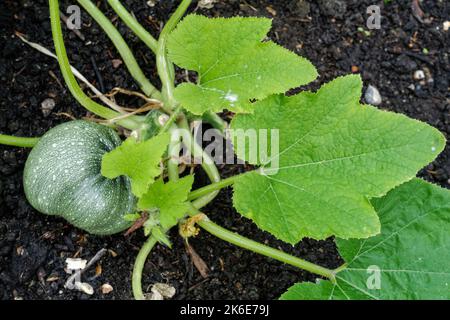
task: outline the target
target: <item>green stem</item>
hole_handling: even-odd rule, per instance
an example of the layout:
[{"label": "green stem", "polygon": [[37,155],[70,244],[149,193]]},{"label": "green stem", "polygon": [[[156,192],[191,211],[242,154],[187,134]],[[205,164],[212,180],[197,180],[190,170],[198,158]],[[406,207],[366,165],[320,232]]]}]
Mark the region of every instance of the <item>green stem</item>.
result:
[{"label": "green stem", "polygon": [[1,134],[0,135],[0,144],[5,145],[21,147],[31,148],[35,146],[39,140],[41,138],[35,138],[19,137]]},{"label": "green stem", "polygon": [[[265,245],[242,236],[234,232],[228,230],[216,224],[208,219],[204,219],[196,223],[205,230],[215,236],[223,240],[240,247],[285,263],[330,279],[331,281],[335,281],[335,273],[334,271],[296,257],[274,248]],[[197,214],[200,212],[193,206],[190,210],[189,214],[192,216]]]},{"label": "green stem", "polygon": [[191,201],[199,198],[215,191],[218,191],[222,189],[235,183],[238,178],[243,175],[237,175],[230,177],[208,185],[190,192],[187,199],[189,201]]},{"label": "green stem", "polygon": [[170,33],[181,19],[184,14],[192,1],[193,0],[182,0],[181,4],[170,18],[162,30],[158,41],[158,45],[156,55],[158,73],[160,77],[163,87],[163,99],[166,105],[166,108],[171,109],[175,108],[177,103],[175,99],[173,94],[174,88],[174,79],[173,64],[168,60],[167,55],[167,48],[166,50],[167,39]]},{"label": "green stem", "polygon": [[207,111],[202,117],[203,120],[208,123],[216,129],[220,131],[223,135],[228,127],[228,123],[221,118],[220,116],[215,113],[211,111]]},{"label": "green stem", "polygon": [[108,0],[108,2],[113,9],[117,14],[123,21],[138,37],[142,41],[155,53],[156,53],[158,45],[158,41],[134,18],[126,9],[119,0]]},{"label": "green stem", "polygon": [[[219,182],[221,178],[217,168],[213,160],[194,140],[190,134],[185,137],[189,140],[184,142],[186,146],[187,146],[194,158],[201,158],[202,160],[201,164],[203,169],[206,173],[212,183]],[[199,208],[206,206],[209,203],[216,197],[219,192],[220,191],[216,190],[199,198],[195,200],[195,205]],[[182,128],[190,132],[188,124],[185,117],[181,117],[183,118],[179,121]]]},{"label": "green stem", "polygon": [[177,119],[180,114],[182,110],[181,106],[178,106],[172,113],[166,123],[164,124],[159,133],[163,133],[169,130]]},{"label": "green stem", "polygon": [[207,174],[211,181],[212,182],[217,182],[221,180],[220,175],[214,163],[214,160],[203,150],[201,146],[197,144],[190,133],[190,128],[185,116],[180,114],[179,127],[189,132],[186,136],[187,141],[183,141],[191,153],[194,158],[202,159],[201,163],[202,167]]},{"label": "green stem", "polygon": [[168,172],[169,180],[173,181],[177,181],[179,178],[179,160],[178,160],[180,153],[181,148],[181,144],[180,137],[176,134],[172,133],[178,129],[177,125],[173,125],[170,130],[171,132],[171,140],[170,142],[168,151],[169,159],[167,163]]},{"label": "green stem", "polygon": [[96,6],[96,5],[89,0],[77,0],[84,9],[89,13],[105,32],[113,43],[119,53],[132,76],[137,82],[142,91],[148,96],[160,100],[161,98],[160,92],[155,88],[145,76],[138,64],[132,52],[119,32],[109,20]]},{"label": "green stem", "polygon": [[[97,115],[106,119],[112,119],[120,116],[120,114],[105,107],[93,101],[83,92],[75,78],[70,67],[69,62],[64,43],[60,21],[59,5],[58,0],[49,0],[50,15],[51,21],[51,26],[55,50],[63,77],[71,93],[78,102],[89,111]],[[132,130],[137,129],[141,126],[141,124],[138,117],[130,117],[117,122],[124,127]]]},{"label": "green stem", "polygon": [[145,300],[145,296],[142,290],[142,273],[147,258],[152,249],[157,242],[157,240],[153,236],[149,237],[141,248],[135,260],[135,263],[133,268],[132,279],[132,289],[135,300]]}]

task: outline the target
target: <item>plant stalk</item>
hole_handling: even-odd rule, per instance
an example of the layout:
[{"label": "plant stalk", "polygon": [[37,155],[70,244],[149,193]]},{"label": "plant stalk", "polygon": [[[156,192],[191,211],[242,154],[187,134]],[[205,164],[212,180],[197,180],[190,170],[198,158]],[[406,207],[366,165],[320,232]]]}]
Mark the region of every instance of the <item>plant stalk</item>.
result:
[{"label": "plant stalk", "polygon": [[197,199],[206,195],[213,192],[218,191],[222,189],[235,183],[238,178],[242,176],[242,174],[238,175],[236,175],[216,182],[195,190],[189,193],[187,200],[190,201]]},{"label": "plant stalk", "polygon": [[142,290],[142,273],[147,258],[157,241],[153,236],[150,236],[141,248],[135,260],[135,263],[133,268],[132,279],[132,289],[135,300],[146,300],[145,296]]},{"label": "plant stalk", "polygon": [[[66,84],[68,86],[69,90],[76,100],[84,107],[91,112],[106,119],[113,119],[121,115],[120,114],[97,103],[92,100],[83,92],[75,78],[70,66],[64,43],[61,26],[60,19],[59,4],[58,0],[49,0],[49,4],[51,23],[52,34],[56,53],[62,74]],[[142,124],[138,117],[134,116],[118,121],[118,124],[131,130],[139,129]]]},{"label": "plant stalk", "polygon": [[226,130],[229,126],[227,122],[223,120],[220,116],[215,113],[211,111],[207,111],[209,112],[205,112],[205,113],[202,117],[203,120],[208,123],[214,128],[218,130],[223,135],[224,135]]},{"label": "plant stalk", "polygon": [[[242,236],[234,232],[228,230],[216,224],[208,219],[204,219],[196,223],[205,230],[215,236],[225,241],[240,247],[285,263],[310,272],[327,278],[335,282],[335,273],[334,271],[296,257],[281,251]],[[194,205],[193,205],[188,213],[192,216],[200,213]]]},{"label": "plant stalk", "polygon": [[142,41],[146,44],[146,46],[152,50],[152,52],[156,53],[158,45],[158,41],[133,17],[131,13],[127,11],[125,7],[123,6],[119,0],[108,0],[108,2],[113,9],[122,20],[138,37]]},{"label": "plant stalk", "polygon": [[148,96],[156,99],[161,100],[160,92],[155,88],[145,76],[138,64],[132,52],[119,32],[104,14],[98,9],[94,3],[89,0],[77,0],[83,8],[87,11],[106,33],[118,51],[129,71],[144,93]]},{"label": "plant stalk", "polygon": [[168,151],[169,159],[167,163],[169,180],[172,181],[177,181],[179,178],[179,156],[181,148],[181,144],[180,137],[176,134],[172,133],[178,129],[177,125],[173,125],[170,131],[171,133],[171,139],[169,144]]},{"label": "plant stalk", "polygon": [[35,146],[39,140],[41,138],[36,138],[20,137],[8,135],[0,134],[0,144],[5,145],[20,147],[31,148]]},{"label": "plant stalk", "polygon": [[167,55],[167,50],[166,46],[168,37],[170,33],[176,26],[178,22],[179,22],[189,6],[193,0],[182,0],[181,4],[178,7],[166,24],[161,32],[160,36],[158,40],[158,45],[156,55],[158,73],[160,77],[163,87],[162,91],[163,95],[163,100],[166,104],[166,108],[174,109],[177,103],[175,99],[173,94],[174,88],[174,75],[173,64],[168,60]]},{"label": "plant stalk", "polygon": [[[212,183],[219,182],[221,178],[213,159],[203,150],[201,146],[197,144],[195,140],[190,133],[190,131],[189,125],[184,115],[180,116],[179,127],[189,132],[185,137],[189,141],[182,141],[187,147],[192,155],[196,159],[201,159],[201,166],[208,176]],[[198,205],[202,204],[202,207],[209,203],[216,197],[219,191],[217,190],[205,195],[196,201]]]}]

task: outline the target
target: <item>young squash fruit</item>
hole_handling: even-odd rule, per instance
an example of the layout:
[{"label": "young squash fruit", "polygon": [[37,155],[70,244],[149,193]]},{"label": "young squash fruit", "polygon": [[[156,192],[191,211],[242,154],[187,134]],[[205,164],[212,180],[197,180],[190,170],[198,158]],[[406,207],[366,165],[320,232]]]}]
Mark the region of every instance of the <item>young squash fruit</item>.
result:
[{"label": "young squash fruit", "polygon": [[132,224],[124,219],[125,214],[133,212],[136,200],[131,192],[131,187],[129,179],[122,176],[112,180],[101,176],[101,166],[102,156],[120,145],[121,140],[115,131],[107,127],[90,122],[78,120],[64,123],[53,128],[46,133],[32,150],[25,165],[23,182],[26,196],[30,204],[37,210],[46,214],[60,216],[75,226],[92,234],[101,235],[108,235],[123,231]]}]

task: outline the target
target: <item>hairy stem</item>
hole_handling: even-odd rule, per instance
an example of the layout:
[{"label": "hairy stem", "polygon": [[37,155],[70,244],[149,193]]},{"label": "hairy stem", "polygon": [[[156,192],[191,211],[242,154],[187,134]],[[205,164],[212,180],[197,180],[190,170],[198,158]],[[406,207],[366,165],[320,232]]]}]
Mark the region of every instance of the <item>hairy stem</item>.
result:
[{"label": "hairy stem", "polygon": [[142,91],[148,96],[160,100],[161,98],[160,92],[155,88],[145,76],[138,64],[132,52],[119,32],[104,14],[89,0],[77,0],[84,9],[89,13],[105,32],[113,43],[121,56],[130,73],[137,82]]},{"label": "hairy stem", "polygon": [[182,111],[182,110],[181,106],[178,106],[172,113],[167,121],[163,126],[160,131],[160,135],[161,134],[169,130],[175,122]]},{"label": "hairy stem", "polygon": [[208,185],[190,192],[188,196],[187,200],[190,201],[197,199],[206,195],[213,192],[221,190],[221,189],[231,185],[235,183],[238,178],[243,175],[237,175],[230,177]]},{"label": "hairy stem", "polygon": [[158,71],[163,87],[163,98],[164,102],[169,106],[166,107],[173,109],[177,104],[175,100],[173,95],[174,85],[174,68],[172,63],[168,60],[167,55],[167,48],[166,50],[167,39],[170,33],[181,19],[184,14],[189,6],[193,0],[182,0],[181,4],[170,18],[164,27],[160,35],[158,42],[157,53],[156,52],[157,58],[156,57]]},{"label": "hairy stem", "polygon": [[158,45],[158,41],[134,18],[126,9],[119,0],[108,0],[108,2],[113,9],[122,20],[138,37],[142,41],[155,53],[156,53]]},{"label": "hairy stem", "polygon": [[211,111],[207,111],[202,117],[203,120],[208,123],[216,129],[219,130],[221,134],[225,134],[225,132],[228,127],[228,123],[221,118],[220,116],[215,113]]},{"label": "hairy stem", "polygon": [[132,289],[135,300],[145,300],[145,296],[142,290],[142,272],[147,258],[157,241],[153,236],[150,236],[141,248],[135,260],[132,276]]},{"label": "hairy stem", "polygon": [[36,138],[20,137],[8,135],[0,134],[0,144],[5,145],[21,147],[31,148],[35,146],[39,140],[41,138]]},{"label": "hairy stem", "polygon": [[[216,224],[208,219],[205,219],[198,222],[198,225],[211,234],[223,240],[240,247],[254,252],[274,259],[299,268],[330,279],[331,281],[335,281],[335,273],[334,271],[296,257],[281,251],[242,236],[234,232],[228,230]],[[189,215],[195,215],[200,213],[194,205],[190,210]]]},{"label": "hairy stem", "polygon": [[[192,155],[195,159],[201,159],[201,163],[202,167],[205,171],[212,182],[217,182],[221,180],[220,175],[215,164],[213,159],[204,151],[200,145],[199,146],[190,133],[190,128],[185,116],[180,114],[179,127],[189,132],[189,134],[182,136],[187,139],[187,141],[183,141],[189,150]],[[217,192],[212,192],[215,193],[214,198],[216,194],[217,196]]]},{"label": "hairy stem", "polygon": [[[51,21],[51,26],[55,50],[63,77],[71,93],[78,102],[89,111],[97,115],[106,119],[112,119],[120,116],[120,114],[97,103],[92,100],[83,92],[75,78],[70,66],[64,43],[61,26],[58,0],[49,0],[50,15]],[[120,125],[131,130],[137,129],[142,125],[138,117],[129,117],[129,118],[118,121]]]},{"label": "hairy stem", "polygon": [[179,178],[179,158],[181,147],[180,135],[174,134],[174,131],[178,130],[178,127],[174,124],[170,130],[171,134],[171,139],[168,150],[169,159],[167,163],[169,180],[174,181],[178,180]]}]

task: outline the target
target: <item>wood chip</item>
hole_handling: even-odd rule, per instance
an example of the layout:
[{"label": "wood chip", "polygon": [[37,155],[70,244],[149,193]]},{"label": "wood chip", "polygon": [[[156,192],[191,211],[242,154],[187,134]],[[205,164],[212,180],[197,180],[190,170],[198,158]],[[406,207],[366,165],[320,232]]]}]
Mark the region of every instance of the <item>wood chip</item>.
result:
[{"label": "wood chip", "polygon": [[108,249],[109,254],[113,257],[117,257],[118,254],[114,251],[112,249]]},{"label": "wood chip", "polygon": [[194,265],[204,279],[208,277],[209,269],[207,265],[204,261],[196,252],[190,244],[186,242],[186,247],[188,254],[189,254]]},{"label": "wood chip", "polygon": [[272,7],[271,6],[267,6],[266,9],[272,16],[276,16],[277,14],[276,10]]},{"label": "wood chip", "polygon": [[99,264],[97,264],[95,271],[95,275],[98,276],[100,276],[102,273],[102,266]]},{"label": "wood chip", "polygon": [[46,280],[46,282],[53,282],[59,280],[59,277],[55,275],[50,275]]}]

